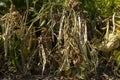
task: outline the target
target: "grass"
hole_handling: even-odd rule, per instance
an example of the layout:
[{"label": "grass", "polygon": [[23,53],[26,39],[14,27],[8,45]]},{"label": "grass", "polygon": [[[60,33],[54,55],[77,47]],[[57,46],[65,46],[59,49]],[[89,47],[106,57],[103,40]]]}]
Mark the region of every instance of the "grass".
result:
[{"label": "grass", "polygon": [[[15,10],[15,7],[12,3],[9,12],[4,14],[1,18],[1,23],[0,46],[0,74],[6,76],[13,74],[16,76],[18,74],[21,76],[20,79],[27,76],[28,75],[40,75],[40,78],[46,78],[50,79],[51,78],[55,78],[55,77],[61,80],[66,79],[64,80],[71,79],[77,79],[81,80],[90,79],[92,80],[93,78],[97,80],[97,78],[115,79],[115,77],[120,77],[119,76],[119,67],[120,69],[119,63],[120,59],[119,58],[119,22],[119,16],[118,12],[114,13],[113,15],[103,22],[102,17],[101,20],[100,20],[96,18],[101,17],[96,14],[94,17],[93,14],[95,9],[93,8],[92,8],[92,4],[91,2],[87,3],[83,3],[87,6],[91,6],[91,8],[82,6],[82,1],[80,2],[76,0],[74,1],[70,0],[72,1],[68,3],[67,1],[60,3],[62,2],[46,2],[43,4],[38,12],[35,10],[31,8],[29,10],[29,6],[27,3],[27,10],[23,12],[22,12]],[[99,25],[99,29],[95,26]],[[79,7],[80,5],[82,8],[81,10]],[[105,31],[101,29],[106,28]],[[106,15],[101,15],[106,17],[107,13]],[[113,4],[110,4],[107,6],[111,5]],[[74,5],[71,4],[74,3]],[[94,4],[97,2],[93,3]]]}]

